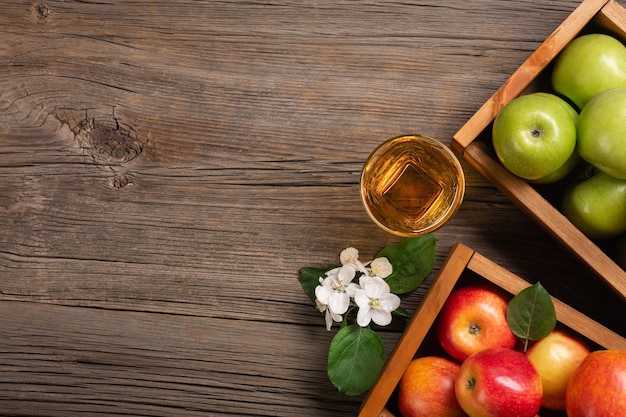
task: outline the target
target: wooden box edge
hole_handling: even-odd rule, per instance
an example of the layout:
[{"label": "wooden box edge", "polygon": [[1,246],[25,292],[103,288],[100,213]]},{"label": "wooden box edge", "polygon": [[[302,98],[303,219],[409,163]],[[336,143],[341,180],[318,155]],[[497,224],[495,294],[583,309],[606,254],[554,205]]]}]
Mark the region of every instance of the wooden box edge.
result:
[{"label": "wooden box edge", "polygon": [[[469,270],[513,295],[532,284],[461,243],[457,243],[453,247],[437,277],[433,282],[422,303],[418,308],[390,356],[377,382],[364,399],[358,417],[395,417],[386,406],[404,371],[414,356],[434,322],[438,313],[465,270]],[[559,300],[553,297],[558,322],[606,349],[626,349],[626,339]]]}]

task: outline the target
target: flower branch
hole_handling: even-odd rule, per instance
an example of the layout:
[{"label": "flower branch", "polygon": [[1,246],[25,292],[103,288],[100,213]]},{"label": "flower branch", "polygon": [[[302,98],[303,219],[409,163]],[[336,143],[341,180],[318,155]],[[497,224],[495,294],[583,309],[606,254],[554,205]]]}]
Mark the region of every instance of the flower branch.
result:
[{"label": "flower branch", "polygon": [[436,238],[433,234],[419,237],[409,238],[400,243],[388,245],[379,252],[373,260],[364,263],[359,260],[359,251],[351,246],[341,252],[339,258],[341,265],[323,269],[307,267],[301,269],[299,279],[304,290],[324,316],[327,330],[331,331],[333,323],[341,323],[340,329],[331,342],[328,358],[328,374],[331,381],[340,391],[348,395],[358,395],[368,390],[375,382],[384,364],[384,345],[379,335],[370,328],[371,322],[379,326],[385,326],[391,323],[393,315],[407,317],[406,311],[400,307],[401,300],[398,294],[408,293],[418,287],[434,267]]}]

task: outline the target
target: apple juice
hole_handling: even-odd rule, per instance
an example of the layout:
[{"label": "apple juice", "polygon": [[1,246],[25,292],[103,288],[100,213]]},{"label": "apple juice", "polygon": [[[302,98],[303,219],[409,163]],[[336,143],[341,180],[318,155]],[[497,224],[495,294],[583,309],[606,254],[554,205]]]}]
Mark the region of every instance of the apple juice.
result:
[{"label": "apple juice", "polygon": [[397,235],[408,236],[426,234],[441,226],[454,214],[461,202],[464,194],[465,182],[463,172],[459,162],[450,149],[434,139],[418,135],[396,137],[384,143],[371,154],[364,167],[361,178],[361,195],[365,208],[372,220],[384,229]]}]

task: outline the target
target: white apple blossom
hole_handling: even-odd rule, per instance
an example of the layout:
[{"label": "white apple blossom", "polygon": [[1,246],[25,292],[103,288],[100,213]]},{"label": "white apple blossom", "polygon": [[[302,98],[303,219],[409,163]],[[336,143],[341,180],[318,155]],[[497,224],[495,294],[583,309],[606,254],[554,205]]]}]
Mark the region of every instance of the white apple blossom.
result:
[{"label": "white apple blossom", "polygon": [[360,287],[354,291],[354,298],[355,302],[359,308],[357,315],[357,323],[362,327],[368,326],[371,321],[381,326],[387,326],[392,320],[391,312],[397,309],[400,304],[400,299],[397,295],[390,293],[390,287],[383,279],[377,276],[371,276],[363,275],[360,279]]},{"label": "white apple blossom", "polygon": [[358,251],[356,248],[350,247],[345,249],[340,253],[340,260],[342,265],[349,264],[354,264],[358,259]]},{"label": "white apple blossom", "polygon": [[[389,285],[383,280],[392,274],[392,265],[386,257],[377,258],[370,262],[363,264],[358,258],[359,254],[357,249],[350,247],[343,250],[340,255],[341,266],[327,271],[326,276],[319,279],[320,284],[315,288],[316,306],[320,312],[324,312],[327,331],[331,329],[333,322],[343,322],[343,316],[351,306],[358,305],[357,322],[360,326],[365,327],[372,321],[380,326],[388,325],[391,321],[391,312],[398,308],[401,300],[397,295],[390,293]],[[359,284],[351,282],[359,277]]]},{"label": "white apple blossom", "polygon": [[357,249],[353,248],[354,247],[350,247],[343,250],[340,254],[340,261],[342,265],[352,265],[358,271],[364,274],[368,274],[368,271],[364,264],[358,259],[359,254]]},{"label": "white apple blossom", "polygon": [[371,275],[377,276],[384,279],[391,275],[392,271],[392,265],[386,257],[380,257],[373,260],[370,264]]},{"label": "white apple blossom", "polygon": [[353,288],[350,289],[350,294],[347,292],[352,280],[356,277],[356,268],[349,263],[326,272],[326,278],[320,278],[320,284],[315,288],[316,302],[319,310],[326,313],[326,324],[327,330],[330,330],[333,321],[342,322],[342,316],[348,309],[350,305],[350,300]]},{"label": "white apple blossom", "polygon": [[320,312],[325,312],[325,316],[326,328],[330,331],[333,321],[340,322],[343,320],[342,315],[334,313],[327,305],[323,304],[316,298],[316,306]]}]

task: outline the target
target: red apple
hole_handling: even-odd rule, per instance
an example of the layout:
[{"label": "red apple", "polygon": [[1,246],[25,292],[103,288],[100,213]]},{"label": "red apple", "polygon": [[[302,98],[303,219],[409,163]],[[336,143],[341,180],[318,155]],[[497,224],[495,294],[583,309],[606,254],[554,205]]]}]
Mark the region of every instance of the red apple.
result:
[{"label": "red apple", "polygon": [[439,314],[436,326],[437,337],[444,350],[455,359],[462,361],[472,354],[485,349],[498,347],[513,348],[517,342],[516,336],[511,332],[506,319],[506,311],[509,297],[495,288],[487,285],[473,285],[460,288],[452,292],[446,301]]},{"label": "red apple", "polygon": [[402,376],[398,386],[398,406],[403,417],[461,417],[465,415],[456,399],[454,385],[459,372],[460,366],[448,359],[434,356],[428,356],[412,360]]},{"label": "red apple", "polygon": [[526,355],[540,375],[542,380],[543,390],[542,406],[549,409],[560,410],[565,410],[565,394],[567,385],[571,375],[578,366],[590,352],[585,343],[573,334],[562,329],[556,329],[547,336],[531,346]]},{"label": "red apple", "polygon": [[482,350],[470,356],[461,365],[458,377],[455,386],[456,397],[463,410],[471,417],[534,417],[540,409],[543,391],[541,379],[534,367],[523,353],[511,349],[501,348]]},{"label": "red apple", "polygon": [[592,352],[584,359],[571,376],[566,391],[566,412],[569,417],[626,417],[626,350],[601,350]]}]

